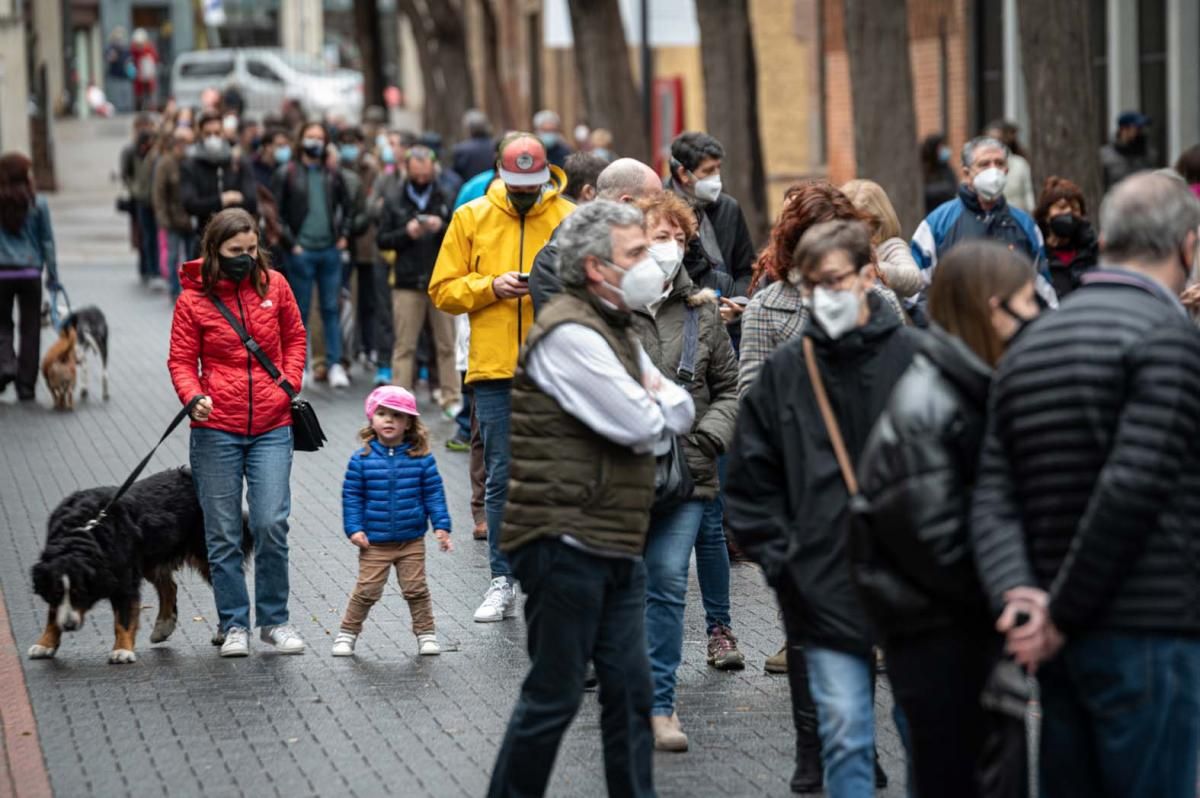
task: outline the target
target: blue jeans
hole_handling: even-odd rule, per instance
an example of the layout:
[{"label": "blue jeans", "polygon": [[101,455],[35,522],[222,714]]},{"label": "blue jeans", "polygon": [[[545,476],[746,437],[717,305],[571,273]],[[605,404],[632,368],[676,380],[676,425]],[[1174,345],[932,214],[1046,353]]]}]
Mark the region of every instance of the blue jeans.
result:
[{"label": "blue jeans", "polygon": [[172,297],[177,298],[181,292],[179,273],[181,264],[191,258],[191,254],[195,243],[195,233],[180,233],[168,230],[167,239],[167,261],[166,266]]},{"label": "blue jeans", "polygon": [[288,517],[290,510],[290,472],[293,454],[293,439],[290,425],[255,436],[246,436],[208,428],[193,428],[190,440],[190,462],[200,505],[203,511],[209,563],[221,632],[235,626],[250,629],[248,593],[243,569],[243,529],[242,498],[244,480],[254,552],[255,590],[255,620],[258,626],[273,626],[288,622]]},{"label": "blue jeans", "polygon": [[826,648],[806,647],[810,691],[817,710],[826,788],[830,798],[873,798],[875,791],[874,768],[874,662],[869,658]]},{"label": "blue jeans", "polygon": [[469,385],[464,382],[462,386],[462,400],[461,407],[457,415],[455,416],[454,421],[457,426],[457,437],[463,441],[469,441],[471,437],[471,422],[473,399],[473,390]]},{"label": "blue jeans", "polygon": [[[710,633],[719,625],[731,627],[730,600],[730,564],[724,529],[724,509],[723,486],[715,499],[705,502],[703,517],[695,546],[698,583],[705,612],[706,631]],[[726,456],[722,455],[717,461],[720,485],[725,484]]]},{"label": "blue jeans", "polygon": [[1040,756],[1040,794],[1046,798],[1081,795],[1098,796],[1154,796],[1164,798],[1194,798],[1197,780],[1197,753],[1200,748],[1200,639],[1157,635],[1093,633],[1070,640],[1057,658],[1038,671],[1043,713]]},{"label": "blue jeans", "polygon": [[704,502],[688,501],[665,514],[652,517],[644,556],[647,575],[645,624],[654,690],[652,715],[669,716],[674,712],[676,673],[682,657],[683,628],[690,559],[704,511]]},{"label": "blue jeans", "polygon": [[484,504],[488,530],[489,557],[492,578],[505,577],[511,581],[511,570],[506,557],[498,548],[507,496],[511,450],[509,446],[512,380],[488,380],[473,383],[476,416],[484,449],[486,480]]},{"label": "blue jeans", "polygon": [[343,277],[341,253],[335,246],[319,250],[304,250],[300,254],[290,253],[287,257],[287,277],[296,299],[302,319],[307,327],[314,283],[318,291],[320,311],[326,343],[326,362],[332,364],[340,362],[342,353],[339,314],[339,299]]}]

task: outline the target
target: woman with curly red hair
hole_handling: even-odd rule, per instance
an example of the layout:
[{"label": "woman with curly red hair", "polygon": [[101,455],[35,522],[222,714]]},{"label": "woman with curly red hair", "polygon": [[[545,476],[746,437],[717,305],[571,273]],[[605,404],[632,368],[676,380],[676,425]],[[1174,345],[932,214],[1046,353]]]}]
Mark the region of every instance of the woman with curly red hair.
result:
[{"label": "woman with curly red hair", "polygon": [[1054,289],[1060,301],[1079,286],[1084,273],[1096,267],[1098,263],[1098,246],[1096,232],[1087,217],[1085,199],[1079,186],[1064,177],[1050,176],[1045,181],[1033,216],[1045,239],[1046,258]]}]

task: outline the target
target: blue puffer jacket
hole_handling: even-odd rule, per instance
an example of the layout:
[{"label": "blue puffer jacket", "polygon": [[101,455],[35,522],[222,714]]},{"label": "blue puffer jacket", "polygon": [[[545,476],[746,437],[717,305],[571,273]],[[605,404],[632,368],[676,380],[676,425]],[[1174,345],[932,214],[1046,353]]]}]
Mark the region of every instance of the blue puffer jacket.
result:
[{"label": "blue puffer jacket", "polygon": [[451,523],[442,482],[433,456],[409,457],[407,444],[389,448],[376,441],[371,441],[369,454],[359,450],[350,458],[343,484],[343,513],[344,531],[348,537],[359,531],[365,531],[371,544],[403,542],[420,538],[426,534],[432,520],[433,528],[451,530]]}]

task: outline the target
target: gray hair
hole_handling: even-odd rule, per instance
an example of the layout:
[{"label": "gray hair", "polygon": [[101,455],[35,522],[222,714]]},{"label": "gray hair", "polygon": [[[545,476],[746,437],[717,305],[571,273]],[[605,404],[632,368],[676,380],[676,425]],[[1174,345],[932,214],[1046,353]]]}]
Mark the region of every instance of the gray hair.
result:
[{"label": "gray hair", "polygon": [[606,166],[599,175],[596,182],[597,198],[616,201],[623,196],[641,197],[644,192],[647,166],[636,159],[628,158],[621,158]]},{"label": "gray hair", "polygon": [[1113,261],[1161,261],[1179,251],[1188,233],[1200,228],[1200,203],[1183,182],[1152,173],[1138,173],[1121,181],[1104,197],[1100,212],[1100,223],[1105,259]]},{"label": "gray hair", "polygon": [[989,136],[979,136],[965,143],[961,152],[961,162],[964,167],[968,167],[972,165],[976,151],[980,149],[997,148],[1003,151],[1006,161],[1010,156],[1010,150],[1004,143],[993,137]]},{"label": "gray hair", "polygon": [[543,109],[534,114],[532,122],[535,130],[543,126],[551,126],[557,129],[561,126],[561,120],[559,116],[555,111],[547,109]]},{"label": "gray hair", "polygon": [[462,121],[462,125],[470,137],[474,137],[491,136],[491,127],[487,116],[482,110],[473,108],[468,110],[463,114]]},{"label": "gray hair", "polygon": [[643,226],[643,213],[632,205],[599,199],[581,206],[564,220],[556,237],[559,251],[559,275],[564,285],[579,287],[586,285],[585,261],[589,255],[610,262],[612,257],[612,230],[619,227]]}]

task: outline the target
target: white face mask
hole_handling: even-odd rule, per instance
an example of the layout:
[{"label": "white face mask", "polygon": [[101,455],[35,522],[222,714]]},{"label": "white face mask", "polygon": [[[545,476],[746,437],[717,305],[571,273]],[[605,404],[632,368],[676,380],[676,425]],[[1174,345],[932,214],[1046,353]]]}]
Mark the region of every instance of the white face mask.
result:
[{"label": "white face mask", "polygon": [[[610,286],[621,295],[623,304],[627,310],[646,309],[662,295],[663,273],[655,259],[648,255],[624,271],[619,286]],[[620,266],[607,262],[612,266],[620,270]]]},{"label": "white face mask", "polygon": [[836,340],[857,327],[862,299],[854,290],[832,290],[818,285],[812,292],[812,314],[831,339]]},{"label": "white face mask", "polygon": [[722,188],[721,174],[717,173],[696,181],[694,188],[694,193],[697,199],[705,203],[709,203],[713,202],[721,195]]},{"label": "white face mask", "polygon": [[1003,194],[1006,183],[1007,173],[996,167],[991,167],[979,173],[973,180],[973,186],[978,196],[985,201],[990,202],[998,198]]},{"label": "white face mask", "polygon": [[676,241],[664,241],[650,245],[648,251],[651,257],[655,260],[662,271],[667,281],[674,279],[682,262],[683,252]]}]

